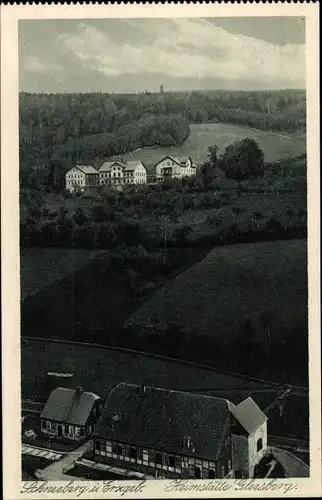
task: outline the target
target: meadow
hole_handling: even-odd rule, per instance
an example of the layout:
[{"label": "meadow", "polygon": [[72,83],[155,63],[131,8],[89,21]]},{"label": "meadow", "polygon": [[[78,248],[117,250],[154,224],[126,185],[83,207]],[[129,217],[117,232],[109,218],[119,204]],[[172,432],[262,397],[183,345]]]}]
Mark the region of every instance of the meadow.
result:
[{"label": "meadow", "polygon": [[21,248],[20,255],[21,298],[22,300],[29,295],[33,295],[43,288],[47,287],[56,282],[61,280],[64,276],[71,275],[103,251],[99,250],[68,249],[54,248],[46,248],[34,247],[32,248]]},{"label": "meadow", "polygon": [[220,123],[206,123],[202,124],[190,124],[190,132],[188,137],[181,146],[169,147],[162,148],[156,147],[143,148],[131,153],[123,155],[125,159],[140,160],[145,164],[149,172],[153,174],[153,167],[159,160],[168,155],[191,156],[196,165],[199,166],[203,164],[207,158],[208,151],[208,147],[216,144],[219,149],[219,153],[223,153],[226,146],[247,137],[251,138],[257,141],[260,148],[264,151],[266,161],[275,161],[279,159],[298,156],[306,152],[306,140],[304,136],[281,134],[273,132],[262,131],[243,126]]},{"label": "meadow", "polygon": [[171,320],[180,325],[185,331],[200,335],[212,336],[220,343],[236,339],[241,325],[250,320],[257,327],[262,312],[269,310],[274,318],[272,328],[280,332],[282,324],[284,328],[303,327],[303,336],[307,330],[307,255],[306,240],[294,240],[247,244],[233,245],[214,249],[206,258],[168,283],[131,316],[131,320],[138,324],[154,323],[162,325]]}]

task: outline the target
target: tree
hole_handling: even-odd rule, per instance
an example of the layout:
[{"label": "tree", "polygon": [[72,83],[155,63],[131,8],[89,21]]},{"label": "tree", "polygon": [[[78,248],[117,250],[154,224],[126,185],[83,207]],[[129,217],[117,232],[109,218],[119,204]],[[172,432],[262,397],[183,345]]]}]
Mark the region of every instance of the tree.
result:
[{"label": "tree", "polygon": [[213,145],[213,146],[208,147],[208,160],[214,169],[215,168],[217,167],[218,159],[217,154],[218,156],[218,149],[219,149],[217,145]]},{"label": "tree", "polygon": [[74,222],[78,225],[82,225],[86,223],[87,219],[86,216],[81,208],[77,208],[75,213],[73,217]]},{"label": "tree", "polygon": [[257,211],[255,211],[254,213],[253,211],[253,215],[252,217],[253,221],[257,222],[256,223],[256,227],[258,228],[259,226],[259,222],[262,218],[263,217],[261,212]]},{"label": "tree", "polygon": [[270,218],[267,223],[267,229],[270,233],[271,232],[279,234],[283,232],[284,231],[284,227],[283,226],[278,220],[274,218]]},{"label": "tree", "polygon": [[206,161],[200,168],[199,173],[199,177],[201,181],[201,184],[204,190],[206,190],[210,189],[212,182],[214,178],[214,169],[210,161]]},{"label": "tree", "polygon": [[227,178],[235,179],[240,182],[243,180],[264,176],[264,154],[255,140],[248,138],[244,139],[227,146],[221,160],[221,165]]},{"label": "tree", "polygon": [[287,210],[286,209],[286,213],[289,219],[289,225],[291,224],[291,220],[294,214],[294,210],[291,208]]},{"label": "tree", "polygon": [[274,318],[274,313],[270,310],[264,310],[260,315],[260,322],[263,328],[265,328],[268,342],[271,342],[272,332],[272,326]]},{"label": "tree", "polygon": [[169,237],[172,235],[173,229],[170,224],[170,218],[167,216],[161,216],[160,219],[161,226],[162,230],[164,245],[164,250],[166,253],[167,249],[167,246]]},{"label": "tree", "polygon": [[242,211],[241,207],[237,206],[233,207],[232,206],[232,211],[236,217],[237,221],[239,220],[239,216],[242,212]]}]

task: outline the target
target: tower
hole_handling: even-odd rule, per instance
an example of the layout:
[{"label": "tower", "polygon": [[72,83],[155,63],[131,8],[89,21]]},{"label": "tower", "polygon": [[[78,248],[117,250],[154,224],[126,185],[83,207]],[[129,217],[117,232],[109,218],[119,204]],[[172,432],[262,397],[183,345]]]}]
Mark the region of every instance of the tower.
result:
[{"label": "tower", "polygon": [[160,87],[160,94],[163,94],[164,92],[164,88],[162,84]]}]

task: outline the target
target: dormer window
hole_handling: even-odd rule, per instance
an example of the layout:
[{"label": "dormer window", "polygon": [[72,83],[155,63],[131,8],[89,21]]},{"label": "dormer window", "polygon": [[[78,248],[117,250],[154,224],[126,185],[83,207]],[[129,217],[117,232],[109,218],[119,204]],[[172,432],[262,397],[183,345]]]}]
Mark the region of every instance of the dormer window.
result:
[{"label": "dormer window", "polygon": [[192,441],[190,436],[185,436],[183,440],[183,446],[184,450],[196,451],[195,450],[195,449],[193,441]]},{"label": "dormer window", "polygon": [[119,414],[115,414],[117,415],[112,416],[110,420],[110,427],[113,431],[114,430],[116,426],[121,419],[120,415]]}]

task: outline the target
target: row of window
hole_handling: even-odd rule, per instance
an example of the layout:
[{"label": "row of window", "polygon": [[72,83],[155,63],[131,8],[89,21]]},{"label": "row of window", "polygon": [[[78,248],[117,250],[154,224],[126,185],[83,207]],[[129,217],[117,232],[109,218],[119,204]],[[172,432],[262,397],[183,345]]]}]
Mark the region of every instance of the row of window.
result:
[{"label": "row of window", "polygon": [[[216,478],[216,470],[215,463],[211,464],[207,461],[190,457],[185,457],[177,455],[171,455],[152,450],[145,450],[132,446],[115,443],[96,441],[95,448],[97,453],[126,461],[138,462],[151,467],[157,466],[166,470],[171,470],[187,474],[196,478],[204,477],[210,479]],[[231,462],[229,459],[227,465],[222,460],[219,464],[218,473],[218,478],[223,478],[231,469]]]},{"label": "row of window", "polygon": [[134,180],[135,179],[110,179],[104,180],[104,179],[99,182],[101,185],[104,184],[106,185],[111,184],[136,184],[145,183],[145,180],[140,179],[136,179],[136,183]]},{"label": "row of window", "polygon": [[[85,435],[85,428],[64,424],[58,424],[53,422],[47,421],[43,421],[42,420],[41,425],[42,430],[45,430],[52,433],[56,433],[60,430],[62,434],[67,434],[71,436],[75,435],[80,437],[84,437]],[[91,428],[90,431],[91,433]]]},{"label": "row of window", "polygon": [[76,185],[82,185],[86,184],[84,182],[84,180],[78,181],[80,180],[67,180],[66,185],[71,185],[69,186]]}]

